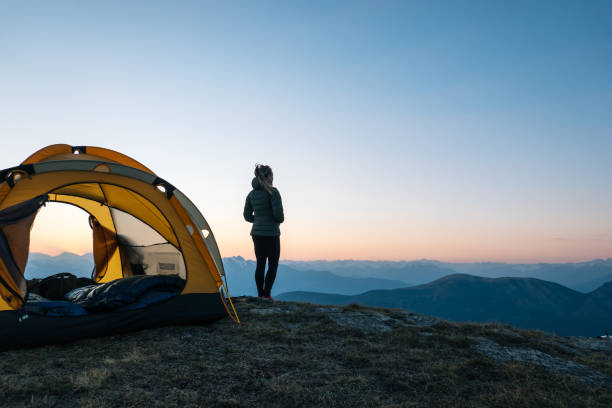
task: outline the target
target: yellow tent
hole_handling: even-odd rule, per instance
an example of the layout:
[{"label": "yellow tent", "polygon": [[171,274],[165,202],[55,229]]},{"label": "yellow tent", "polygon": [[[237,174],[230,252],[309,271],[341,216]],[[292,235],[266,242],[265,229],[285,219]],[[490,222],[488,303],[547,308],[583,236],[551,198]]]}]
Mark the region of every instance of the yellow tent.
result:
[{"label": "yellow tent", "polygon": [[[174,275],[184,279],[184,286],[179,295],[167,302],[179,317],[174,320],[170,317],[142,325],[148,327],[161,324],[201,322],[219,318],[228,314],[237,319],[234,310],[230,311],[227,306],[228,294],[222,278],[224,274],[219,250],[213,234],[207,222],[192,202],[178,190],[136,160],[115,151],[98,147],[55,144],[44,148],[33,154],[20,165],[0,172],[0,328],[6,328],[10,319],[20,320],[14,331],[13,341],[19,341],[26,326],[42,319],[46,321],[44,326],[61,330],[61,322],[67,318],[35,316],[31,319],[23,319],[23,309],[27,288],[24,271],[28,259],[30,230],[38,210],[46,201],[67,203],[78,207],[90,214],[90,222],[93,232],[93,248],[95,268],[92,279],[100,284],[136,275]],[[93,315],[81,316],[83,322]],[[60,339],[71,339],[69,334]],[[123,327],[119,317],[117,325]]]}]

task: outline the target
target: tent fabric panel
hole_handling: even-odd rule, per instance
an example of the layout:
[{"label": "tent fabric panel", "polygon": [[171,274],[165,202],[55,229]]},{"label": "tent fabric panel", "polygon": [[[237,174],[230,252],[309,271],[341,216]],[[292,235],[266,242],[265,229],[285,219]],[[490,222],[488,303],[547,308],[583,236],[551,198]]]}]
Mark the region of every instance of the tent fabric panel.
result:
[{"label": "tent fabric panel", "polygon": [[[29,164],[38,163],[42,161],[57,160],[67,160],[65,159],[75,160],[79,159],[80,154],[73,154],[73,146],[65,144],[54,144],[41,149],[27,158],[22,164]],[[84,155],[101,158],[104,161],[110,161],[138,169],[151,174],[155,174],[152,171],[142,164],[128,156],[110,149],[92,146],[84,146],[85,150]]]},{"label": "tent fabric panel", "polygon": [[[178,243],[172,229],[163,215],[150,201],[131,191],[119,186],[107,184],[100,184],[85,183],[81,184],[69,185],[53,191],[54,193],[87,198],[129,213],[149,225],[157,231],[169,242],[178,247]],[[156,194],[158,193],[153,186],[150,186],[152,192]],[[138,202],[138,206],[133,205],[134,200]]]},{"label": "tent fabric panel", "polygon": [[17,279],[22,280],[28,258],[30,245],[30,232],[37,213],[33,213],[18,222],[0,228],[8,244],[8,246],[11,250],[12,256],[19,274],[15,281],[25,289],[25,282],[22,286]]},{"label": "tent fabric panel", "polygon": [[[12,246],[11,246],[7,237],[7,233],[5,233],[4,228],[0,228],[0,259],[2,260],[6,274],[0,275],[1,282],[5,285],[8,283],[12,283],[16,287],[18,288],[18,293],[22,292],[21,288],[25,288],[24,283],[23,270],[17,262],[14,256]],[[9,288],[12,289],[13,285],[10,285]]]},{"label": "tent fabric panel", "polygon": [[97,203],[98,207],[101,204],[105,203],[105,198],[104,193],[99,184],[95,183],[84,183],[78,184],[65,186],[60,188],[53,191],[53,193],[65,196],[71,196],[84,198]]},{"label": "tent fabric panel", "polygon": [[220,275],[225,275],[224,269],[220,252],[215,238],[209,225],[201,213],[193,203],[192,201],[187,198],[184,194],[177,190],[176,189],[174,195],[178,200],[189,216],[189,217],[196,225],[197,229],[201,231],[205,229],[208,230],[208,236],[203,236],[204,241],[210,253],[214,260]]},{"label": "tent fabric panel", "polygon": [[106,271],[103,276],[97,276],[94,280],[98,283],[104,283],[112,281],[118,279],[123,278],[123,265],[121,259],[121,255],[120,251],[116,251],[112,253],[110,260],[109,259]]},{"label": "tent fabric panel", "polygon": [[40,195],[31,199],[6,208],[0,212],[0,260],[2,261],[0,269],[0,294],[6,303],[12,307],[19,306],[23,303],[23,295],[26,290],[26,285],[24,274],[29,252],[30,232],[35,216],[39,209],[49,198],[45,195]]},{"label": "tent fabric panel", "polygon": [[32,198],[42,194],[46,194],[62,187],[73,184],[100,183],[109,175],[104,173],[76,171],[65,171],[60,173],[54,172],[35,174],[28,178],[20,179],[14,186],[4,200],[0,204],[0,210]]},{"label": "tent fabric panel", "polygon": [[92,154],[88,154],[82,153],[77,154],[71,152],[67,153],[62,153],[48,157],[39,161],[38,163],[64,162],[70,161],[71,162],[91,161],[102,162],[108,162],[108,160],[103,157],[97,156]]},{"label": "tent fabric panel", "polygon": [[47,158],[58,154],[67,153],[72,153],[72,146],[65,144],[55,144],[43,148],[32,154],[27,159],[22,162],[22,164],[31,164],[36,163]]},{"label": "tent fabric panel", "polygon": [[185,196],[181,191],[175,190],[174,195],[178,200],[195,224],[198,229],[210,229],[209,225],[201,213],[189,198]]},{"label": "tent fabric panel", "polygon": [[[91,155],[76,155],[77,159],[70,159],[56,160],[45,162],[40,162],[32,165],[35,173],[40,173],[66,171],[87,171],[104,172],[128,176],[151,184],[158,178],[153,174],[120,164],[106,161],[102,158],[98,158]],[[75,155],[69,155],[64,157],[70,157]]]},{"label": "tent fabric panel", "polygon": [[1,258],[0,260],[0,311],[3,310],[18,309],[23,303],[23,296],[20,289],[14,281],[11,274]]},{"label": "tent fabric panel", "polygon": [[156,174],[141,163],[130,157],[116,151],[99,147],[87,146],[86,149],[87,153],[103,157],[108,160],[111,160],[120,164],[138,169],[151,174]]},{"label": "tent fabric panel", "polygon": [[2,288],[2,285],[0,285],[0,312],[5,311],[16,309],[20,306],[19,305],[15,305],[15,307],[13,307],[7,303],[2,296],[4,296],[4,292],[2,291],[6,291],[8,297],[12,296],[11,295],[10,292],[9,292]]},{"label": "tent fabric panel", "polygon": [[67,203],[78,207],[97,218],[100,223],[106,228],[114,230],[114,226],[112,218],[110,214],[110,210],[107,206],[101,205],[100,202],[83,197],[74,196],[55,193],[49,193],[49,201]]},{"label": "tent fabric panel", "polygon": [[156,231],[133,215],[114,208],[110,208],[117,234],[117,241],[124,267],[123,277],[141,274],[151,275],[166,274],[178,274],[181,278],[186,279],[186,272],[182,253],[176,246],[170,243]]},{"label": "tent fabric panel", "polygon": [[167,240],[155,230],[135,216],[116,208],[109,207],[117,233],[119,242],[129,245],[142,247],[160,244],[168,244]]},{"label": "tent fabric panel", "polygon": [[[36,173],[42,173],[54,171],[78,170],[87,171],[93,171],[95,167],[99,166],[101,164],[108,164],[104,161],[98,160],[93,156],[87,155],[77,155],[79,159],[47,161],[40,162],[33,165],[34,171]],[[70,158],[71,155],[65,156]]]},{"label": "tent fabric panel", "polygon": [[40,346],[45,344],[71,342],[79,339],[102,336],[168,325],[197,324],[205,324],[228,316],[218,293],[200,293],[194,294],[179,295],[165,302],[140,309],[97,313],[80,316],[68,317],[55,317],[41,316],[30,314],[29,318],[19,323],[18,318],[18,311],[13,310],[0,312],[0,327],[2,327],[2,336],[0,336],[0,352],[11,349]]},{"label": "tent fabric panel", "polygon": [[[145,183],[153,185],[154,181],[159,179],[155,175],[141,170],[130,167],[124,165],[97,160],[84,160],[86,155],[75,155],[81,159],[75,160],[62,160],[58,161],[42,162],[32,165],[32,170],[34,174],[39,174],[51,172],[78,171],[101,173],[108,172],[115,174],[122,175],[145,182]],[[0,204],[11,190],[11,187],[5,182],[0,183]],[[27,174],[25,178],[31,178],[32,174]]]},{"label": "tent fabric panel", "polygon": [[[151,184],[157,179],[156,175],[134,168],[120,164],[101,160],[90,160],[95,156],[87,155],[76,155],[81,158],[77,160],[58,160],[33,164],[34,172],[38,174],[55,171],[65,171],[76,170],[89,171],[108,172],[134,178]],[[109,171],[95,170],[101,165],[105,166]]]},{"label": "tent fabric panel", "polygon": [[[207,284],[201,278],[212,278],[216,291],[222,285],[222,281],[215,263],[202,240],[200,232],[194,229],[187,244],[182,248],[186,259],[187,257],[186,251],[189,251],[190,258],[202,260],[204,265],[199,267],[210,273],[199,273],[193,278],[190,276],[182,293],[190,293],[199,292],[202,285]],[[180,203],[177,198],[173,196],[169,200],[181,219],[184,225],[191,225],[192,223],[189,216]],[[189,234],[186,227],[183,229]],[[194,252],[200,255],[198,257]]]},{"label": "tent fabric panel", "polygon": [[[151,202],[166,218],[175,233],[183,253],[187,270],[187,285],[190,291],[195,293],[202,292],[217,292],[218,288],[217,281],[208,271],[210,270],[201,253],[195,246],[193,239],[185,227],[185,223],[177,213],[167,196],[151,185],[139,180],[110,173],[105,173],[74,171],[64,171],[60,173],[43,173],[35,174],[30,178],[24,178],[18,182],[0,205],[0,209],[7,207],[12,203],[17,203],[47,192],[52,191],[66,185],[86,183],[98,183],[120,185],[139,194]],[[177,199],[176,203],[182,209]],[[131,213],[128,208],[126,212]]]},{"label": "tent fabric panel", "polygon": [[202,231],[198,231],[200,238],[205,244],[208,252],[211,256],[217,267],[217,270],[220,275],[223,276],[225,275],[224,267],[222,261],[222,259],[215,239],[213,234],[211,230],[209,230],[209,234],[206,238],[203,234]]},{"label": "tent fabric panel", "polygon": [[[100,204],[99,202],[80,197],[57,194],[49,194],[50,201],[61,202],[74,205],[82,209],[95,217],[102,227],[107,231],[107,236],[115,236],[115,228],[113,219],[109,207]],[[94,263],[96,266],[96,272],[95,281],[102,283],[123,277],[122,265],[119,252],[115,251],[106,250],[106,248],[99,248],[98,252],[99,256],[105,252],[110,255],[106,264],[106,268],[100,270],[101,258],[96,263],[96,249],[97,241],[95,236],[93,241],[94,249]]]},{"label": "tent fabric panel", "polygon": [[136,274],[155,275],[176,275],[186,281],[186,272],[184,259],[181,251],[169,243],[141,247],[137,246],[120,245],[122,257],[125,253],[125,261],[122,261],[124,265],[130,265],[129,274],[124,273],[124,277]]},{"label": "tent fabric panel", "polygon": [[117,164],[108,164],[111,173],[121,175],[139,180],[152,185],[157,178],[154,174],[147,173],[140,170],[125,166]]},{"label": "tent fabric panel", "polygon": [[7,182],[4,182],[0,184],[0,203],[2,203],[6,196],[10,193],[11,189]]},{"label": "tent fabric panel", "polygon": [[109,263],[113,256],[118,250],[117,238],[115,233],[101,225],[96,219],[90,219],[90,224],[92,228],[93,254],[95,271],[92,278],[95,282],[100,282],[107,272]]},{"label": "tent fabric panel", "polygon": [[0,212],[0,225],[5,226],[14,223],[20,222],[23,218],[36,213],[39,209],[48,200],[48,196],[45,194],[44,194],[31,197],[25,200],[21,200],[12,206],[4,206]]},{"label": "tent fabric panel", "polygon": [[[102,189],[106,198],[106,204],[111,207],[119,209],[132,215],[152,227],[169,242],[178,247],[179,247],[176,237],[171,227],[166,219],[159,209],[148,200],[140,195],[121,187],[109,184],[102,184]],[[149,185],[152,195],[157,195],[161,193],[153,187]],[[139,206],[134,206],[133,202],[138,202]]]}]

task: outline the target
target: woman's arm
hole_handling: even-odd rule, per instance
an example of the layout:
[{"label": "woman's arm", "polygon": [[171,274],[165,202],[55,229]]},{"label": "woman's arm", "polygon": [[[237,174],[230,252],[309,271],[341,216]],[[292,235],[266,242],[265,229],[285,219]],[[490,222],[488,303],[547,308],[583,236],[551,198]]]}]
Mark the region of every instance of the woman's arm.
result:
[{"label": "woman's arm", "polygon": [[284,214],[281,196],[277,189],[273,189],[273,194],[271,198],[272,213],[274,220],[280,224],[284,221]]},{"label": "woman's arm", "polygon": [[246,199],[244,208],[243,212],[243,216],[246,221],[252,223],[254,222],[253,208],[251,203],[250,200],[250,195],[248,195]]}]

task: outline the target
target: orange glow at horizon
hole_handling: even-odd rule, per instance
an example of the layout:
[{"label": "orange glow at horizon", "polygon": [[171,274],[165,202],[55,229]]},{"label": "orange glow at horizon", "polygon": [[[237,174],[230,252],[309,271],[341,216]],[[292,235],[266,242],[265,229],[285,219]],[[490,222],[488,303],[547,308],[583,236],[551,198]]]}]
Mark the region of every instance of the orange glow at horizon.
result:
[{"label": "orange glow at horizon", "polygon": [[84,211],[76,207],[65,204],[49,202],[39,212],[34,222],[31,233],[30,246],[30,252],[37,252],[54,256],[64,252],[69,252],[81,255],[92,252],[92,233],[88,221],[88,214]]},{"label": "orange glow at horizon", "polygon": [[[488,262],[531,263],[544,262],[559,263],[588,261],[594,259],[612,257],[612,235],[603,234],[596,236],[580,233],[564,238],[539,233],[526,234],[522,231],[510,228],[502,230],[472,228],[469,235],[463,227],[448,225],[437,228],[412,221],[411,228],[403,227],[400,221],[391,229],[364,222],[358,225],[351,222],[337,220],[323,233],[325,227],[312,225],[312,223],[288,220],[281,228],[281,259],[304,260],[336,260],[340,259],[406,261],[421,259],[428,259],[446,262]],[[71,252],[81,255],[92,251],[92,237],[85,212],[73,206],[57,203],[48,203],[38,214],[32,230],[30,251],[54,255],[64,252]],[[247,259],[254,259],[252,239],[249,234],[250,224],[234,219],[226,219],[221,223],[225,228],[213,228],[222,256],[241,256]]]},{"label": "orange glow at horizon", "polygon": [[[368,248],[362,245],[345,245],[335,242],[306,242],[285,237],[281,237],[281,259],[303,261],[328,260],[410,261],[424,259],[460,263],[484,262],[527,263],[568,263],[589,261],[595,259],[606,259],[612,257],[612,251],[609,246],[593,248],[586,255],[582,252],[568,248],[560,254],[557,251],[561,245],[551,245],[546,248],[542,245],[536,245],[539,250],[523,251],[514,256],[492,249],[487,256],[480,248],[473,248],[453,246],[445,248],[441,245],[437,248],[420,247],[414,246],[403,251],[398,247],[390,247],[384,248],[376,247]],[[81,234],[71,237],[55,237],[51,234],[33,230],[30,251],[54,256],[64,252],[69,252],[81,255],[92,252],[91,234]],[[252,240],[247,236],[233,242],[218,241],[222,257],[240,256],[246,259],[255,259]]]}]

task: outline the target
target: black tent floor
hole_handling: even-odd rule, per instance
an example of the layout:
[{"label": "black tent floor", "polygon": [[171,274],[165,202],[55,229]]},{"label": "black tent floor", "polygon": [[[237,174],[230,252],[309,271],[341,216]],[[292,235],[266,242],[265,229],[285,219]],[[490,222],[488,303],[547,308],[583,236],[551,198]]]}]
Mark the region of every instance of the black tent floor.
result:
[{"label": "black tent floor", "polygon": [[172,325],[206,324],[228,316],[218,293],[207,293],[205,294],[183,294],[171,299],[166,302],[135,310],[105,312],[72,317],[54,317],[31,315],[19,322],[19,318],[22,312],[13,310],[0,312],[0,351],[74,341],[80,339],[96,337],[128,332],[157,327]]}]

